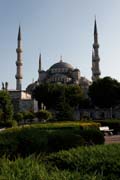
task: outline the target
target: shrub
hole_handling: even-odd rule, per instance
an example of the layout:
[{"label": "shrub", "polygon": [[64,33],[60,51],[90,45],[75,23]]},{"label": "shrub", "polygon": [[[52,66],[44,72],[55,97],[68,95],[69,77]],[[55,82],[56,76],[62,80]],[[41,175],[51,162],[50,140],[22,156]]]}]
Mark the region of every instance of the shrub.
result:
[{"label": "shrub", "polygon": [[34,117],[35,117],[34,112],[28,111],[24,111],[26,112],[22,112],[24,121],[24,123],[31,122],[33,121]]},{"label": "shrub", "polygon": [[[99,174],[101,178],[99,179],[103,179],[108,180],[108,179],[113,180],[119,179],[120,167],[120,145],[115,145],[111,144],[113,145],[109,145],[103,146],[102,145],[87,147],[81,147],[67,151],[61,151],[57,153],[51,154],[45,159],[46,164],[47,163],[49,162],[54,168],[54,166],[58,168],[60,170],[68,170],[73,172],[76,171],[83,175],[88,174],[86,175],[92,176],[90,175],[99,176]],[[95,177],[92,179],[96,179]]]},{"label": "shrub", "polygon": [[104,141],[104,137],[102,133],[95,128],[89,129],[86,128],[84,129],[80,127],[67,127],[55,128],[51,126],[52,127],[46,128],[48,127],[43,128],[34,126],[29,126],[27,127],[12,129],[9,129],[5,131],[0,133],[0,155],[2,155],[5,153],[11,157],[19,155],[24,157],[33,153],[39,154],[41,152],[47,153],[52,152],[56,152],[60,150],[73,148],[74,147],[86,145],[98,144],[102,144]]},{"label": "shrub", "polygon": [[23,120],[23,113],[22,112],[18,112],[18,113],[14,115],[15,120],[19,123]]},{"label": "shrub", "polygon": [[91,127],[86,127],[88,128],[84,128],[81,132],[82,133],[80,133],[82,137],[84,137],[86,144],[87,145],[99,144],[103,144],[104,142],[104,138],[103,134],[99,129]]},{"label": "shrub", "polygon": [[14,120],[11,120],[7,121],[5,124],[4,122],[5,127],[15,127],[19,124],[16,123],[18,122]]},{"label": "shrub", "polygon": [[36,115],[38,118],[38,119],[42,121],[51,119],[52,117],[52,113],[46,110],[39,110],[36,114]]},{"label": "shrub", "polygon": [[4,157],[0,159],[0,179],[3,180],[9,179],[10,180],[19,180],[23,179],[31,180],[35,179],[36,180],[71,180],[119,180],[120,178],[119,176],[120,172],[120,145],[118,144],[112,145],[114,144],[110,145],[105,145],[107,146],[102,145],[87,147],[81,147],[72,149],[68,151],[62,151],[55,153],[50,154],[46,156],[47,155],[41,156],[42,155],[37,156],[33,155],[23,159],[19,157],[12,161]]}]

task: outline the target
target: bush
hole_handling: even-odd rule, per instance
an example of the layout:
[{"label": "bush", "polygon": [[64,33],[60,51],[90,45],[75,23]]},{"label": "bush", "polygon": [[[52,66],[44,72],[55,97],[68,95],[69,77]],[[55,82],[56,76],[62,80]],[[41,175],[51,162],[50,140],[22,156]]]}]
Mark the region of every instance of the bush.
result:
[{"label": "bush", "polygon": [[4,122],[5,127],[15,127],[19,124],[16,123],[18,122],[14,120],[11,120],[7,121],[5,124]]},{"label": "bush", "polygon": [[6,128],[15,127],[18,125],[17,121],[13,120],[9,120],[6,122],[2,122],[4,121],[0,122],[0,126],[1,128],[6,127]]},{"label": "bush", "polygon": [[116,145],[111,144],[113,145],[105,145],[107,146],[102,145],[87,147],[81,147],[67,151],[62,151],[55,153],[49,154],[48,156],[42,155],[37,156],[33,155],[23,159],[19,157],[12,161],[4,157],[0,159],[0,179],[2,180],[6,179],[13,180],[19,180],[23,179],[31,180],[35,179],[36,180],[71,180],[119,180],[120,178],[119,176],[120,172],[120,144],[114,144]]},{"label": "bush", "polygon": [[46,110],[39,110],[36,114],[36,115],[40,121],[48,120],[52,118],[52,113]]},{"label": "bush", "polygon": [[43,128],[35,126],[31,127],[30,126],[26,127],[7,130],[3,132],[0,133],[0,155],[2,155],[5,153],[11,157],[19,155],[24,157],[33,153],[39,154],[41,152],[47,153],[52,152],[56,152],[60,150],[68,149],[79,146],[97,144],[102,144],[104,141],[104,137],[102,133],[96,128],[84,128],[84,129],[80,127],[63,127],[55,128],[51,126],[52,127],[46,128],[48,127]]},{"label": "bush", "polygon": [[14,115],[15,120],[19,123],[23,120],[23,113],[22,112],[18,112],[18,113]]},{"label": "bush", "polygon": [[32,122],[34,118],[35,117],[34,112],[28,111],[24,111],[26,112],[22,112],[24,121],[25,123],[30,122]]},{"label": "bush", "polygon": [[[61,151],[57,153],[49,155],[45,160],[45,162],[50,163],[54,168],[54,166],[58,168],[60,170],[68,170],[73,172],[76,171],[80,173],[81,175],[85,175],[86,174],[91,176],[92,175],[96,176],[100,175],[100,180],[102,179],[109,180],[114,180],[119,179],[120,167],[120,145],[115,145],[111,144],[113,145],[99,146],[92,146],[88,148],[89,147],[81,147],[67,151]],[[92,179],[96,179],[95,177]]]}]

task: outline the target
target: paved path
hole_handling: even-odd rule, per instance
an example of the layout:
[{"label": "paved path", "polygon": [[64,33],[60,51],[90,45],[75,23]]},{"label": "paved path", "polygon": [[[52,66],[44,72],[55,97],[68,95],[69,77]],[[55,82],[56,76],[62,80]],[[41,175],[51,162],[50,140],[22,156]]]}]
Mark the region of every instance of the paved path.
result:
[{"label": "paved path", "polygon": [[6,130],[5,129],[5,128],[1,128],[0,131]]},{"label": "paved path", "polygon": [[120,143],[120,135],[115,135],[111,136],[105,136],[105,144],[119,143]]}]

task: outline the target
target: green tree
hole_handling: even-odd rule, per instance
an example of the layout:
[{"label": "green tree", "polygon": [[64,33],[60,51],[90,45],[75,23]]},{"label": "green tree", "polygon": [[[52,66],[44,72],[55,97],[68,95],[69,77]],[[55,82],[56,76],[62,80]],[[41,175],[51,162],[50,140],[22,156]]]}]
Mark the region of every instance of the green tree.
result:
[{"label": "green tree", "polygon": [[58,106],[56,108],[56,119],[60,121],[66,121],[64,120],[68,121],[73,120],[73,114],[74,112],[72,107],[67,103],[59,102]]},{"label": "green tree", "polygon": [[91,99],[92,103],[96,106],[103,108],[108,108],[113,107],[119,104],[120,104],[120,84],[117,80],[113,79],[110,77],[105,77],[101,79],[96,80],[98,81],[93,82],[93,84],[89,87],[89,91],[88,94]]},{"label": "green tree", "polygon": [[8,92],[4,90],[1,90],[0,93],[0,113],[1,111],[0,115],[1,113],[0,117],[3,122],[7,122],[8,120],[12,120],[13,116],[13,107],[10,96]]},{"label": "green tree", "polygon": [[51,108],[55,109],[59,102],[58,98],[63,98],[65,102],[71,106],[72,107],[76,107],[80,102],[83,96],[82,90],[80,86],[76,85],[71,85],[55,84],[42,84],[39,86],[37,86],[33,92],[33,98],[34,98],[38,101],[39,107],[40,109],[41,107],[41,103],[45,103],[44,104],[47,108],[47,109]]},{"label": "green tree", "polygon": [[70,86],[66,86],[65,89],[65,95],[67,103],[72,107],[76,107],[79,103],[80,105],[81,100],[82,102],[83,96],[83,92],[80,86],[78,85],[68,85]]},{"label": "green tree", "polygon": [[51,119],[52,117],[52,113],[47,110],[39,110],[36,114],[36,115],[40,121],[47,120]]},{"label": "green tree", "polygon": [[34,118],[35,116],[33,112],[29,111],[26,111],[22,112],[23,114],[24,123],[28,121],[31,122]]},{"label": "green tree", "polygon": [[18,113],[14,115],[14,119],[19,123],[23,120],[23,112],[18,112]]},{"label": "green tree", "polygon": [[37,100],[39,105],[39,110],[41,107],[42,102],[47,108],[48,109],[54,109],[55,111],[57,121],[58,120],[72,120],[73,118],[73,110],[79,105],[83,98],[83,93],[81,87],[78,85],[74,85],[56,84],[43,84],[41,85],[36,87],[36,88],[33,92],[33,97]]}]

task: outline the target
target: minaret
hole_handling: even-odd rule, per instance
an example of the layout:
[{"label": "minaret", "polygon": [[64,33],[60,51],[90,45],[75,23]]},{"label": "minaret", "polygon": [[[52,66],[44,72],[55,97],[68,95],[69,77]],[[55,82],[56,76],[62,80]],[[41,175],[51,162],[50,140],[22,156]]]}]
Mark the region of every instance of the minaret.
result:
[{"label": "minaret", "polygon": [[38,81],[40,81],[40,77],[41,67],[41,54],[40,52],[39,59],[39,63],[38,76]]},{"label": "minaret", "polygon": [[100,61],[98,49],[99,49],[98,39],[97,26],[96,20],[95,18],[94,27],[94,41],[93,45],[92,58],[92,80],[95,81],[99,78],[101,73],[100,72],[99,65],[99,61]]},{"label": "minaret", "polygon": [[22,73],[22,65],[23,65],[21,56],[22,52],[21,43],[21,29],[19,25],[18,38],[17,39],[18,43],[17,50],[16,48],[17,58],[16,64],[17,70],[15,78],[16,76],[16,90],[20,90],[21,92],[22,88],[22,78],[23,80]]}]

